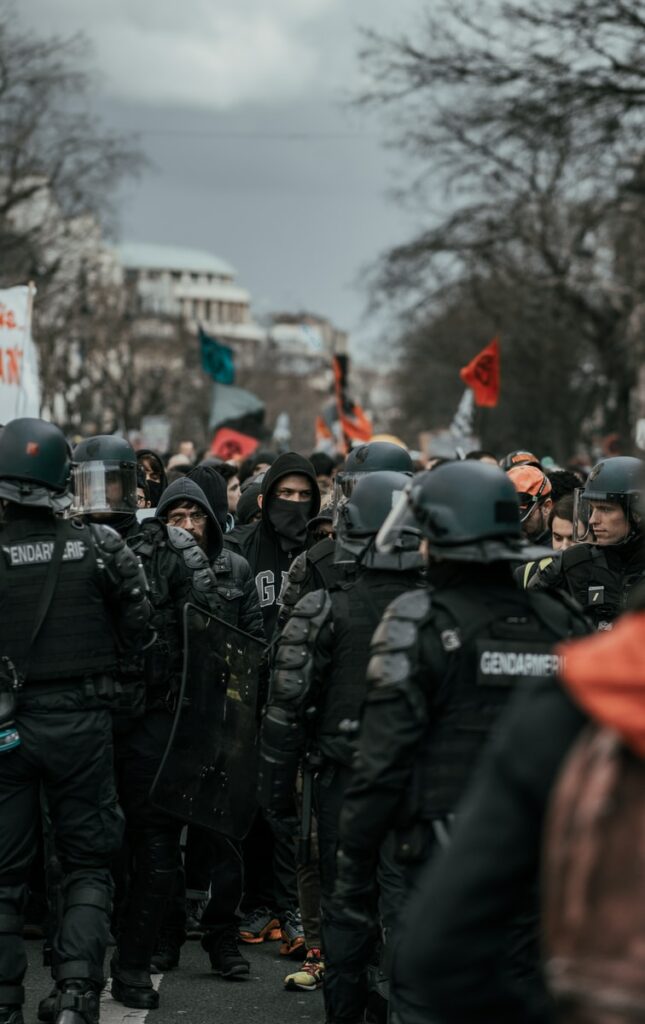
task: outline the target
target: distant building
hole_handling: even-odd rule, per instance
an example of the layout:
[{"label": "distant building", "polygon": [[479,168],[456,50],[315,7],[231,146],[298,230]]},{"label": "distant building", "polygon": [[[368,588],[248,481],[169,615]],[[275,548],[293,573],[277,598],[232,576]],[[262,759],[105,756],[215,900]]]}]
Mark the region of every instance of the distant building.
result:
[{"label": "distant building", "polygon": [[130,285],[136,298],[139,315],[150,318],[179,317],[195,332],[199,325],[222,340],[233,343],[242,363],[251,362],[257,345],[265,341],[266,333],[252,318],[249,292],[235,283],[236,272],[232,266],[218,256],[202,250],[166,245],[126,242],[116,248],[117,258],[123,270],[125,283]]},{"label": "distant building", "polygon": [[307,376],[311,385],[320,391],[328,388],[331,380],[330,369],[333,354],[347,351],[348,336],[346,332],[337,328],[326,318],[306,312],[292,313],[275,313],[269,317],[268,342],[277,372],[299,376]]}]

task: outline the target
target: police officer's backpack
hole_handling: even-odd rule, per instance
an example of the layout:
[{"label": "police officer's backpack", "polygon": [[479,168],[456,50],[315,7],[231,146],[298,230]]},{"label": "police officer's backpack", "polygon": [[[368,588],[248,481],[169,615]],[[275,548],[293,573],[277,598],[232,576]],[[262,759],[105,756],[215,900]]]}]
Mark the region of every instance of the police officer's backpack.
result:
[{"label": "police officer's backpack", "polygon": [[582,735],[566,763],[553,795],[546,835],[544,866],[544,933],[548,984],[562,1014],[557,1019],[572,1024],[618,1024],[645,1020],[645,761],[626,748],[617,734],[608,729],[590,726]]}]

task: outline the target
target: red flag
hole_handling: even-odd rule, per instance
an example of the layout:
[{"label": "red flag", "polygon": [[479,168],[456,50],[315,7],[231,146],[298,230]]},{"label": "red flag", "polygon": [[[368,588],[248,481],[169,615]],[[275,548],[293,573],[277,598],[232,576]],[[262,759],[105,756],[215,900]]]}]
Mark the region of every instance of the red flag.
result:
[{"label": "red flag", "polygon": [[343,435],[348,439],[352,440],[369,441],[373,433],[372,424],[360,406],[354,403],[348,396],[346,390],[347,381],[348,359],[347,355],[334,355],[333,360],[333,366],[338,416]]},{"label": "red flag", "polygon": [[460,378],[465,384],[473,389],[476,405],[492,407],[497,406],[500,388],[500,359],[499,342],[496,337],[482,351],[477,354],[471,362],[460,370]]},{"label": "red flag", "polygon": [[257,449],[259,443],[257,439],[229,428],[220,428],[214,436],[210,448],[210,453],[226,461],[233,460],[241,461]]}]

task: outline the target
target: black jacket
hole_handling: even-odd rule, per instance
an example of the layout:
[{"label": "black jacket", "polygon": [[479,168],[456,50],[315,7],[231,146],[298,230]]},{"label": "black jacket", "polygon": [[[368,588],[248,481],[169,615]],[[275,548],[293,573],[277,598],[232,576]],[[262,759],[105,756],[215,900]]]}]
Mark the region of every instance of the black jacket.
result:
[{"label": "black jacket", "polygon": [[163,493],[156,511],[156,518],[164,518],[171,506],[179,501],[194,504],[202,508],[208,517],[207,554],[216,578],[217,602],[218,614],[222,619],[260,639],[264,639],[262,616],[253,577],[248,562],[238,553],[223,549],[222,544],[223,537],[220,525],[201,487],[188,477],[182,477],[172,483]]},{"label": "black jacket", "polygon": [[303,474],[311,482],[312,496],[308,512],[309,517],[316,516],[320,507],[320,494],[314,471],[308,459],[292,451],[279,456],[263,477],[261,491],[263,501],[261,520],[235,529],[224,538],[225,548],[246,558],[256,583],[267,640],[272,637],[281,601],[281,590],[292,560],[303,550],[305,544],[288,551],[282,549],[278,536],[269,518],[268,513],[272,492],[280,479],[291,474]]}]

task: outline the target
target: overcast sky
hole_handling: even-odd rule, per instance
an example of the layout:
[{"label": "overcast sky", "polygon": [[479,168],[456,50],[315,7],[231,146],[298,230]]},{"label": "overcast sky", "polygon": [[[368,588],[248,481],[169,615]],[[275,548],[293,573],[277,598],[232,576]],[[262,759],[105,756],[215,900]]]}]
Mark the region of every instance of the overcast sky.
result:
[{"label": "overcast sky", "polygon": [[362,351],[383,324],[360,323],[366,297],[356,281],[360,271],[386,246],[405,239],[412,229],[411,219],[388,200],[386,192],[402,169],[395,155],[383,149],[383,126],[343,107],[342,101],[360,84],[356,55],[359,25],[395,32],[411,26],[424,0],[279,0],[19,0],[18,9],[23,26],[65,36],[82,30],[93,43],[99,79],[99,108],[109,126],[136,133],[153,166],[139,182],[127,185],[120,200],[120,226],[123,239],[195,246],[217,253],[237,267],[240,283],[251,290],[255,311],[305,308],[322,314],[354,333]]}]

